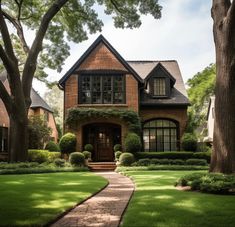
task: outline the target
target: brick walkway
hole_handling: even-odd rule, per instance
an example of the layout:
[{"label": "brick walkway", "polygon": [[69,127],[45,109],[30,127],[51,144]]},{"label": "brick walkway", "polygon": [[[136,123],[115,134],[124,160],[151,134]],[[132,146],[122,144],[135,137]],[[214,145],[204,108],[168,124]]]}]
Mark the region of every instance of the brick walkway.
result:
[{"label": "brick walkway", "polygon": [[128,178],[124,176],[114,172],[97,172],[97,174],[104,177],[109,181],[109,185],[103,190],[94,196],[83,203],[79,205],[70,212],[53,224],[52,227],[76,226],[83,227],[89,226],[92,227],[115,227],[119,226],[120,220],[123,213],[134,190],[134,185],[132,181]]}]

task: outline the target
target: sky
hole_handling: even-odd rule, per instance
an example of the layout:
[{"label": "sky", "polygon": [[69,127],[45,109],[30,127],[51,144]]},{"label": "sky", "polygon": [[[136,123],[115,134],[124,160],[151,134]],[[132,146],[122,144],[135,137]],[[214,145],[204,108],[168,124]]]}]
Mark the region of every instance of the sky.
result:
[{"label": "sky", "polygon": [[[107,16],[103,13],[103,9],[99,8],[100,17],[103,21],[104,25],[101,33],[88,36],[88,40],[78,44],[70,43],[70,55],[65,62],[62,72],[58,74],[53,71],[49,71],[50,79],[55,80],[59,80],[72,66],[94,41],[100,34],[104,36],[125,60],[177,60],[185,83],[190,78],[210,64],[215,62],[215,53],[212,29],[213,23],[210,12],[211,8],[211,0],[158,0],[163,7],[161,20],[157,20],[150,16],[142,16],[142,24],[140,28],[134,29],[118,29],[114,27],[111,16]],[[42,96],[46,89],[43,85],[35,81],[33,86]]]}]

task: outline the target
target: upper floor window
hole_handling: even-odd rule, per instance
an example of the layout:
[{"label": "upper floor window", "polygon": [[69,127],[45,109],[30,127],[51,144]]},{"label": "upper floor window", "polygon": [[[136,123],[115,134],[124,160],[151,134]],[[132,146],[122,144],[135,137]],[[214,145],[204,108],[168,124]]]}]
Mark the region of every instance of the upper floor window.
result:
[{"label": "upper floor window", "polygon": [[124,76],[122,75],[109,75],[105,74],[103,75],[96,74],[92,75],[81,75],[80,86],[80,97],[81,103],[86,104],[120,104],[125,103],[125,89]]},{"label": "upper floor window", "polygon": [[166,96],[166,79],[164,78],[154,78],[153,83],[153,95],[156,96]]}]

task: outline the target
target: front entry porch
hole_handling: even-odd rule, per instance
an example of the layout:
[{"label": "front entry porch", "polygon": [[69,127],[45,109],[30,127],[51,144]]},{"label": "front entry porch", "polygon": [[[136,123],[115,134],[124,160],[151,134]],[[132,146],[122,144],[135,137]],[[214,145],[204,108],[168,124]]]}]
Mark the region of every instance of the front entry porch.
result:
[{"label": "front entry porch", "polygon": [[89,124],[84,126],[83,129],[83,146],[86,144],[92,144],[94,148],[94,150],[92,154],[92,161],[97,162],[110,162],[114,161],[114,155],[113,146],[116,144],[120,144],[121,142],[121,126],[119,125],[108,123],[92,123],[94,124]]}]

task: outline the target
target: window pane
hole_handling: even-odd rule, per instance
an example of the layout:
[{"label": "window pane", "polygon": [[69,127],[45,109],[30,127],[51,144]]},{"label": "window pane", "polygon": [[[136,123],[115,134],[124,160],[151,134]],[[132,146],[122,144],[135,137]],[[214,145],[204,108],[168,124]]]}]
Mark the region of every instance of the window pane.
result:
[{"label": "window pane", "polygon": [[112,77],[110,76],[103,76],[103,103],[107,104],[112,103]]},{"label": "window pane", "polygon": [[165,78],[156,78],[154,79],[153,88],[153,94],[156,96],[165,96],[166,94],[166,82]]},{"label": "window pane", "polygon": [[83,76],[82,79],[82,103],[91,103],[91,81],[90,76]]},{"label": "window pane", "polygon": [[124,100],[123,95],[124,92],[123,87],[123,77],[121,76],[114,76],[113,79],[113,84],[114,98],[113,96],[114,100],[114,103],[123,103]]},{"label": "window pane", "polygon": [[92,103],[102,103],[101,98],[101,76],[93,76],[92,81]]}]

